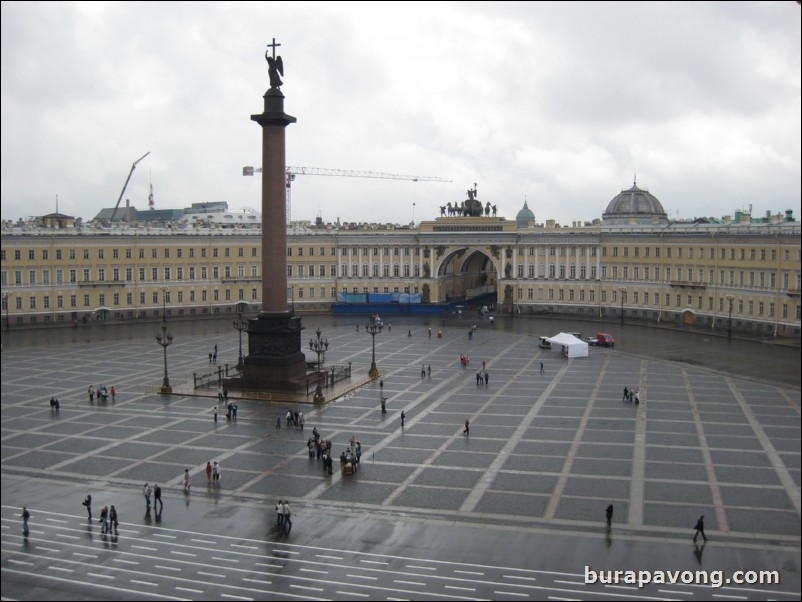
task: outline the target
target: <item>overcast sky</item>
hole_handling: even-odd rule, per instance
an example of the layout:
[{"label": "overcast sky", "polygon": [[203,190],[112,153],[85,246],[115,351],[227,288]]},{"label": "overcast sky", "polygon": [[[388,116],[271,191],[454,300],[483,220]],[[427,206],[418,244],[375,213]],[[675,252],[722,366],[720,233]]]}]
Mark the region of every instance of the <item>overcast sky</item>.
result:
[{"label": "overcast sky", "polygon": [[634,181],[657,197],[672,219],[724,215],[752,205],[756,217],[791,209],[799,220],[800,212],[800,6],[797,2],[559,3],[300,3],[278,2],[43,3],[4,1],[2,5],[2,219],[16,219],[56,211],[86,219],[115,204],[134,160],[150,151],[134,172],[125,195],[137,209],[147,210],[150,181],[154,185],[156,209],[188,207],[193,202],[227,201],[232,209],[260,208],[260,180],[241,176],[243,165],[260,165],[261,130],[249,117],[263,111],[263,95],[269,86],[265,47],[275,36],[284,64],[285,110],[299,121],[287,128],[287,165],[447,178],[452,183],[298,175],[292,190],[292,218],[407,223],[437,217],[440,205],[466,200],[466,190],[477,183],[478,200],[498,205],[500,215],[513,220],[526,198],[539,223],[552,218],[563,224],[600,218],[610,200]]}]

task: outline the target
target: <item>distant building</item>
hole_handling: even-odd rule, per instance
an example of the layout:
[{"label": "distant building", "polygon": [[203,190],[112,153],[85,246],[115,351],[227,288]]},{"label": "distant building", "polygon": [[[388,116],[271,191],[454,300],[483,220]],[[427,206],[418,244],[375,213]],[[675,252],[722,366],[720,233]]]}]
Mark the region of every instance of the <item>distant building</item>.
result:
[{"label": "distant building", "polygon": [[[704,326],[714,331],[729,328],[766,336],[800,337],[800,225],[789,212],[754,219],[743,211],[732,217],[670,221],[658,198],[634,185],[611,199],[601,218],[562,226],[549,219],[539,225],[526,201],[513,222],[503,217],[438,217],[413,228],[391,224],[294,222],[287,228],[288,299],[295,311],[330,311],[339,295],[365,299],[410,294],[431,310],[486,294],[495,295],[501,311],[524,315],[562,315],[602,319],[659,322]],[[163,219],[143,220],[137,211],[132,222],[106,227],[86,227],[67,216],[44,216],[39,223],[2,225],[2,313],[12,326],[103,320],[135,320],[159,317],[163,304],[171,316],[201,316],[261,308],[261,220],[258,212],[229,212],[226,203],[198,203],[185,210],[164,210]]]}]

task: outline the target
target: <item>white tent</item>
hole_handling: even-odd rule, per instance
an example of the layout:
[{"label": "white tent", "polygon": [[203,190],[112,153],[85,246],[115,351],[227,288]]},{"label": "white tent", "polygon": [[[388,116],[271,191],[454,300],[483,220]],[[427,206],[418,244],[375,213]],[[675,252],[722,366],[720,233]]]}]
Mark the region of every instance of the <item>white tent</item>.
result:
[{"label": "white tent", "polygon": [[585,342],[573,335],[561,332],[561,333],[547,339],[552,345],[559,345],[563,346],[563,351],[567,353],[567,358],[583,357],[587,357],[589,353],[588,350],[588,343]]}]

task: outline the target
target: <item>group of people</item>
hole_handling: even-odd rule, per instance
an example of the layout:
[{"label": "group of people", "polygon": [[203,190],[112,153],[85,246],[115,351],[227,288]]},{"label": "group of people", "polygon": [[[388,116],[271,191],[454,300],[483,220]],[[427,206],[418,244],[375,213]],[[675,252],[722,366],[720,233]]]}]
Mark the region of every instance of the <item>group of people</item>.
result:
[{"label": "group of people", "polygon": [[[117,510],[114,505],[109,506],[105,505],[100,512],[99,521],[101,525],[101,534],[112,534],[117,535],[119,523]],[[81,504],[86,508],[88,516],[88,521],[91,525],[92,517],[92,495],[88,494]],[[156,486],[159,492],[159,500],[160,498],[160,489]]]},{"label": "group of people", "polygon": [[162,492],[160,487],[157,483],[152,486],[146,482],[143,487],[143,495],[146,501],[146,509],[148,513],[151,508],[151,496],[153,496],[153,501],[152,505],[157,514],[163,509]]},{"label": "group of people", "polygon": [[207,461],[206,469],[205,470],[207,477],[207,482],[210,484],[214,483],[218,485],[220,480],[221,474],[221,469],[220,464],[215,460],[213,464]]},{"label": "group of people", "polygon": [[285,531],[288,535],[292,527],[291,512],[288,501],[279,500],[276,505],[277,521],[277,527]]},{"label": "group of people", "polygon": [[629,387],[625,386],[623,394],[623,401],[638,404],[640,404],[639,391],[633,387]]},{"label": "group of people", "polygon": [[54,412],[58,412],[60,408],[60,404],[59,400],[55,397],[51,397],[50,399],[50,403],[51,411]]},{"label": "group of people", "polygon": [[422,365],[421,370],[421,378],[424,379],[428,377],[430,380],[431,376],[431,366],[429,363],[428,367]]},{"label": "group of people", "polygon": [[467,368],[469,364],[469,356],[466,354],[460,354],[460,364],[462,365],[463,369]]},{"label": "group of people", "polygon": [[215,344],[214,347],[213,351],[208,353],[209,363],[216,363],[217,357],[218,347],[217,349],[217,344]]},{"label": "group of people", "polygon": [[[297,410],[288,410],[285,417],[285,423],[287,427],[293,426],[302,430],[303,430],[304,426],[304,420],[305,420],[303,412]],[[276,423],[276,428],[279,429],[281,428],[281,419],[279,416]]]},{"label": "group of people", "polygon": [[98,401],[107,401],[110,395],[113,401],[116,401],[116,390],[113,385],[109,390],[104,384],[99,384],[96,388],[91,384],[88,388],[89,402],[93,402],[96,396]]}]

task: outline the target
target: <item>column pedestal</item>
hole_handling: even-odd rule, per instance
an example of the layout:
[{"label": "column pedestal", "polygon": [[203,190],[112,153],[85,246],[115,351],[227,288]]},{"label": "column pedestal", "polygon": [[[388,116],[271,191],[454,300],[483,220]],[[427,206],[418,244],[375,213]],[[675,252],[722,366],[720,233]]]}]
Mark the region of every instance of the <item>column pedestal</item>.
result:
[{"label": "column pedestal", "polygon": [[305,354],[301,350],[301,319],[294,316],[291,311],[285,312],[265,312],[248,322],[248,355],[244,359],[243,387],[247,389],[260,390],[297,390],[305,387],[307,371]]}]

